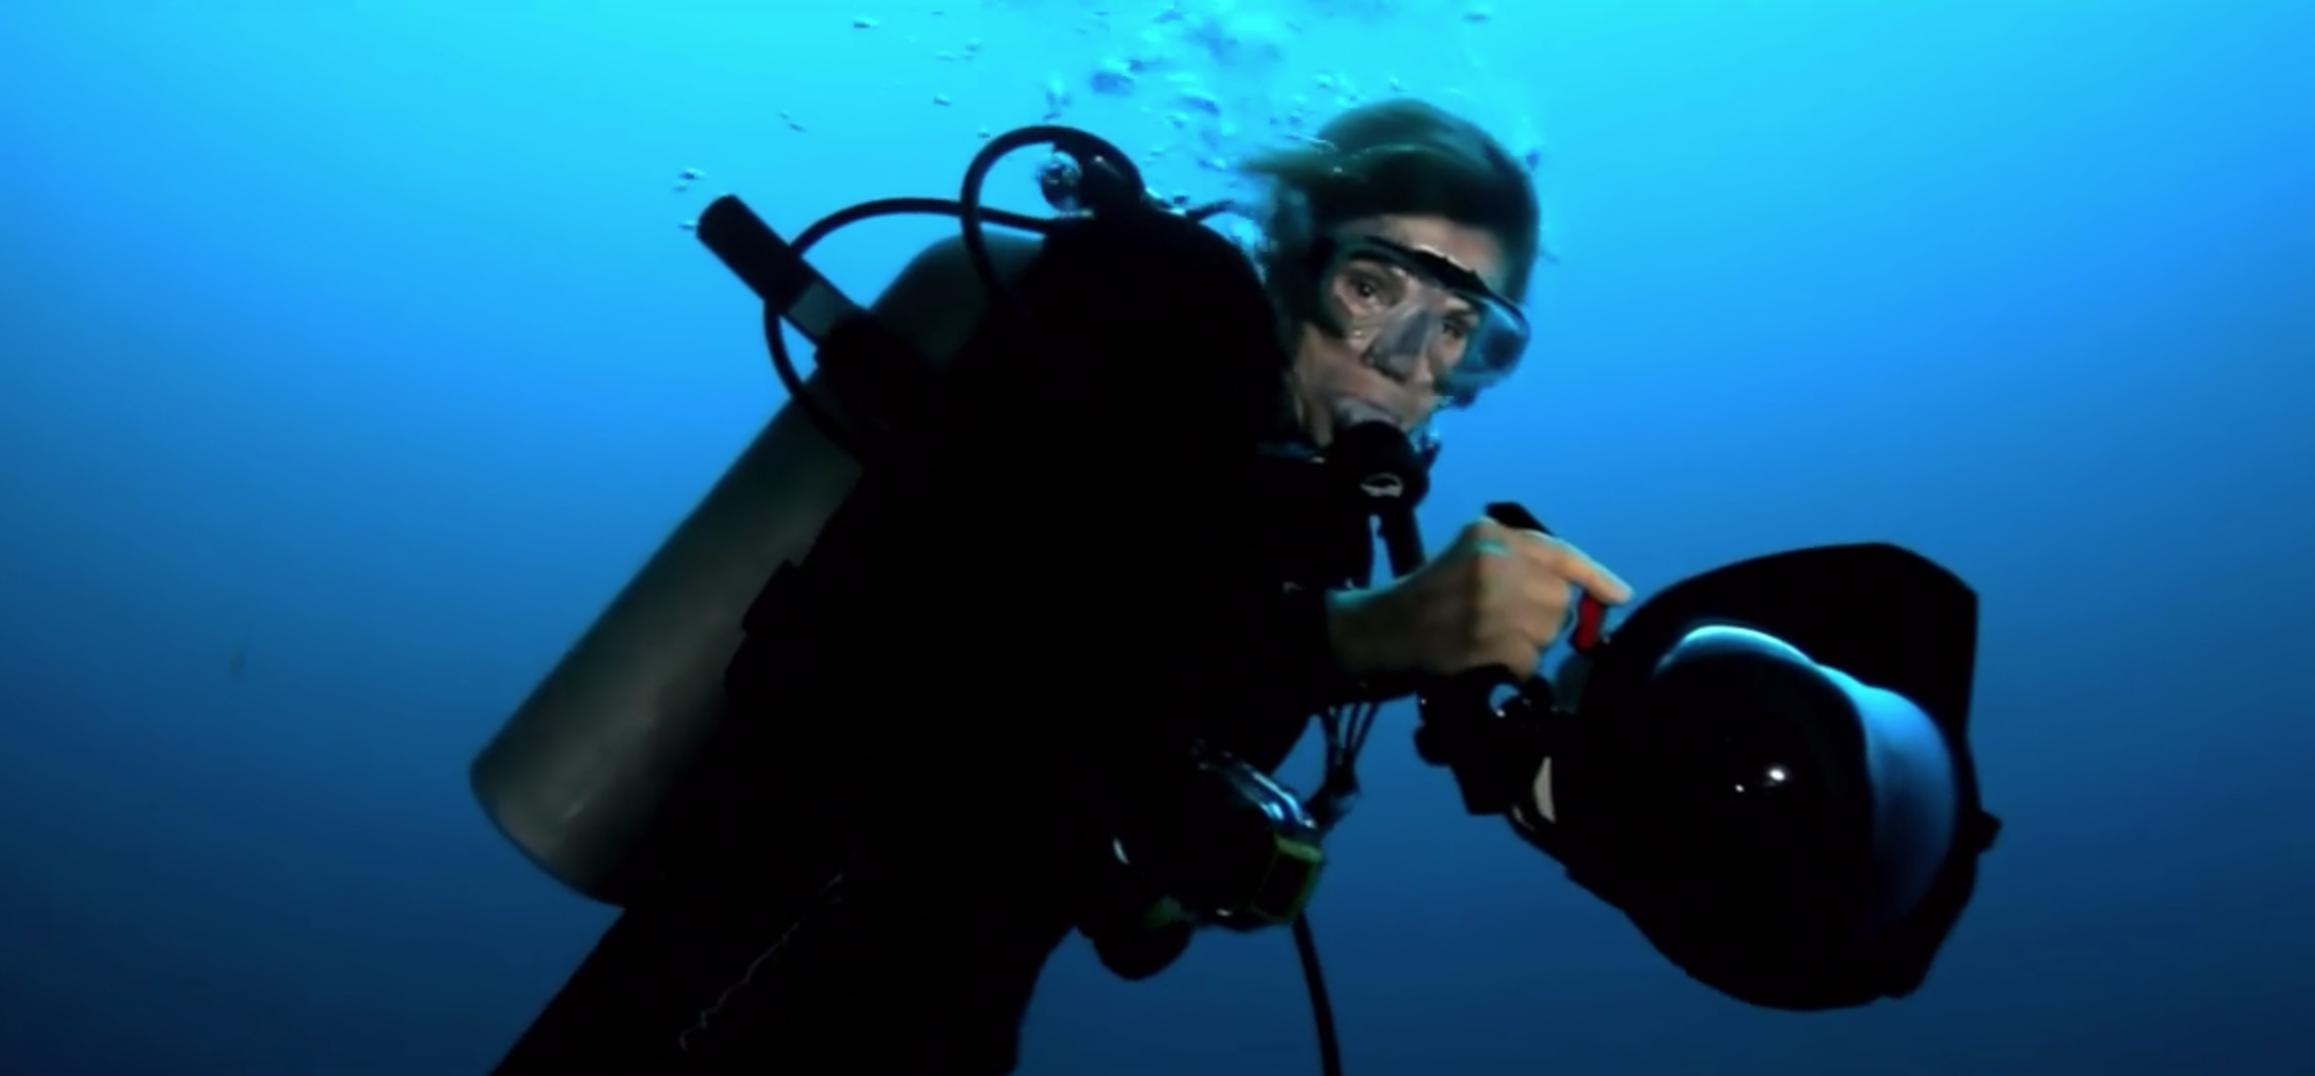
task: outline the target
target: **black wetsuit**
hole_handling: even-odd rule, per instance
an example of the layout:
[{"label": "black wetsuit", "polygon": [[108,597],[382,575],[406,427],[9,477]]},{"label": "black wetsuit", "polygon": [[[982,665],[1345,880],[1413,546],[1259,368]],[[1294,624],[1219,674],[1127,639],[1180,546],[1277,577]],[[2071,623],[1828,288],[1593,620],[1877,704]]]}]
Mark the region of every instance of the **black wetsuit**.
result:
[{"label": "black wetsuit", "polygon": [[700,774],[663,876],[632,904],[498,1070],[502,1076],[555,1072],[1010,1072],[1034,981],[1051,952],[1102,894],[1094,863],[1107,846],[1109,821],[1197,735],[1268,770],[1282,761],[1315,712],[1359,694],[1334,670],[1324,635],[1323,591],[1365,579],[1372,548],[1355,506],[1279,427],[1282,364],[1267,304],[1242,256],[1205,229],[1164,226],[1052,237],[1021,287],[1044,333],[991,321],[965,350],[939,420],[920,425],[920,450],[871,472],[824,534],[794,592],[771,600],[728,676],[734,718]]}]

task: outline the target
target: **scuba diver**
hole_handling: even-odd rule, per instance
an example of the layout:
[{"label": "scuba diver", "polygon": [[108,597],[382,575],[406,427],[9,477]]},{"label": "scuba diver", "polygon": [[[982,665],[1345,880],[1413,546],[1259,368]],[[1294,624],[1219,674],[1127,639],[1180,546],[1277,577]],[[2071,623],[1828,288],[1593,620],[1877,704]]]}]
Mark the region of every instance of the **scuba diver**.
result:
[{"label": "scuba diver", "polygon": [[[1356,799],[1355,759],[1382,701],[1416,696],[1422,756],[1453,770],[1471,813],[1503,817],[1704,983],[1763,1005],[1821,1009],[1910,992],[1960,909],[1997,823],[1980,809],[1964,736],[1975,597],[1942,569],[1889,546],[1831,547],[1751,561],[1676,585],[1604,637],[1604,610],[1633,598],[1628,584],[1516,505],[1496,505],[1431,555],[1413,532],[1444,410],[1470,405],[1518,368],[1531,335],[1520,306],[1539,247],[1537,199],[1526,169],[1475,123],[1404,98],[1345,111],[1311,145],[1256,158],[1263,243],[1251,253],[1153,198],[1113,146],[1062,128],[999,138],[967,174],[963,237],[927,248],[860,317],[799,261],[819,225],[790,249],[728,197],[701,218],[700,235],[766,302],[766,333],[794,406],[777,419],[477,760],[474,784],[494,819],[541,867],[623,912],[495,1072],[1009,1072],[1041,968],[1073,930],[1128,979],[1162,972],[1203,928],[1294,928],[1330,1073],[1340,1067],[1307,919],[1325,835]],[[977,189],[997,151],[1046,135],[1077,161],[1046,174],[1059,217],[1034,240],[992,241]],[[1327,774],[1307,799],[1273,777],[1315,718],[1327,734]],[[821,345],[810,385],[793,376],[779,334],[785,316]],[[1579,649],[1557,690],[1533,674],[1561,638]],[[1393,577],[1372,581],[1378,535]]]}]

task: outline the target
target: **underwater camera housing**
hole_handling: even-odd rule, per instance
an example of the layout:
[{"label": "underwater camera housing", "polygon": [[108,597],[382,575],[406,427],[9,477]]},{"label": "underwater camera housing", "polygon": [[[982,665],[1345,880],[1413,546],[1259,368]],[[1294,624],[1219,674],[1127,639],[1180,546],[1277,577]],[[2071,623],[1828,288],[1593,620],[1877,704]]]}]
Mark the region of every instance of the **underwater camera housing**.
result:
[{"label": "underwater camera housing", "polygon": [[[1427,761],[1453,770],[1471,814],[1504,814],[1520,837],[1561,862],[1574,880],[1624,912],[1661,953],[1700,982],[1750,1004],[1798,1011],[1850,1007],[1916,990],[1973,891],[1978,863],[2002,824],[1982,807],[1967,729],[1976,636],[1976,595],[1955,576],[1919,555],[1890,544],[1811,547],[1739,562],[1677,583],[1640,606],[1608,638],[1601,605],[1585,598],[1559,683],[1479,674],[1422,691],[1417,746]],[[1504,525],[1550,532],[1517,504],[1488,509]]]}]

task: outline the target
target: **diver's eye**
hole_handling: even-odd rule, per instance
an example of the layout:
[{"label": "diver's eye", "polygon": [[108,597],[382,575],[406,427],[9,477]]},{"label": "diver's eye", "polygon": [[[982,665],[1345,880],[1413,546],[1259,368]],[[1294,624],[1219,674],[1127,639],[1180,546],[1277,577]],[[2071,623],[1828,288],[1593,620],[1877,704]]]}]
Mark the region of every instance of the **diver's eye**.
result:
[{"label": "diver's eye", "polygon": [[1351,290],[1356,299],[1369,306],[1378,305],[1384,297],[1384,289],[1378,281],[1364,276],[1356,276],[1351,281]]},{"label": "diver's eye", "polygon": [[1388,272],[1388,267],[1355,261],[1338,269],[1330,287],[1334,300],[1356,315],[1370,314],[1396,302],[1402,290]]}]

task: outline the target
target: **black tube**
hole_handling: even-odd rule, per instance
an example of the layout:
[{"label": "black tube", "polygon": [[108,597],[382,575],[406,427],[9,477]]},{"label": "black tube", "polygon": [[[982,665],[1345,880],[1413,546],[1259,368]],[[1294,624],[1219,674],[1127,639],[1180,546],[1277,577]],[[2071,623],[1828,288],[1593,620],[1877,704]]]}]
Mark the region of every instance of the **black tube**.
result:
[{"label": "black tube", "polygon": [[1321,1056],[1322,1073],[1326,1076],[1342,1076],[1343,1071],[1338,1038],[1331,1004],[1326,988],[1308,915],[1304,913],[1296,918],[1292,928],[1304,975],[1310,994]]}]

